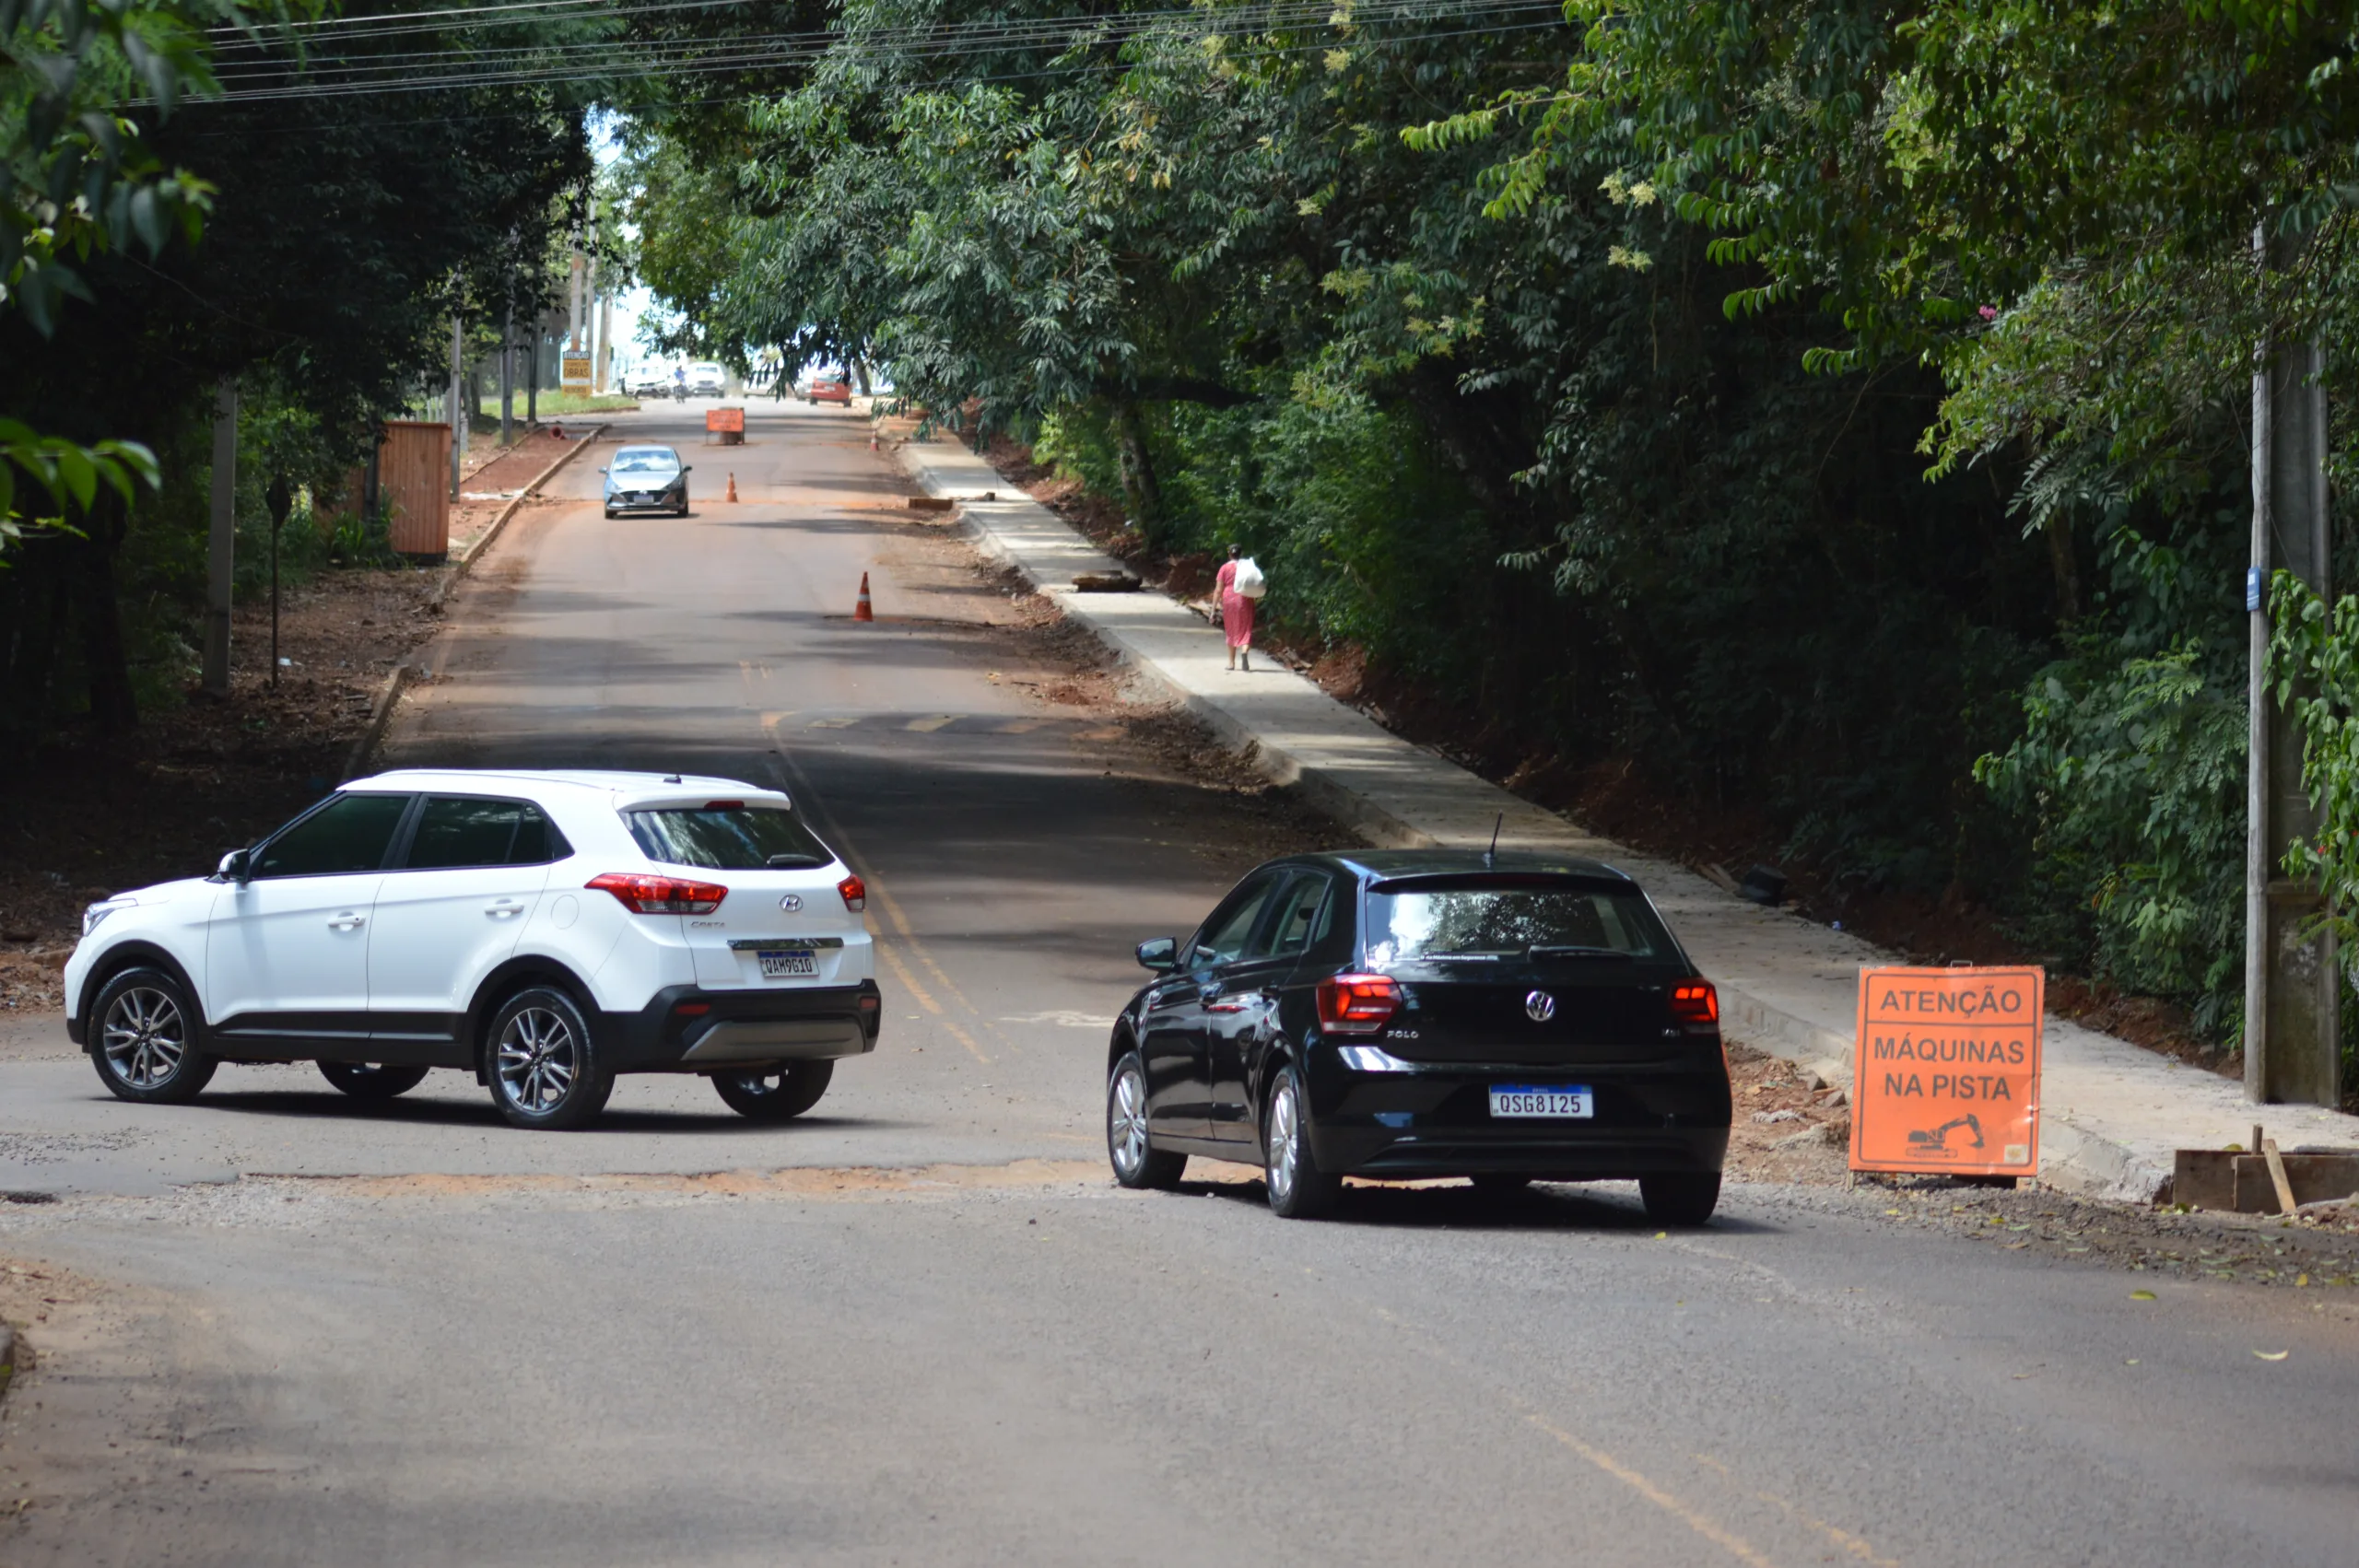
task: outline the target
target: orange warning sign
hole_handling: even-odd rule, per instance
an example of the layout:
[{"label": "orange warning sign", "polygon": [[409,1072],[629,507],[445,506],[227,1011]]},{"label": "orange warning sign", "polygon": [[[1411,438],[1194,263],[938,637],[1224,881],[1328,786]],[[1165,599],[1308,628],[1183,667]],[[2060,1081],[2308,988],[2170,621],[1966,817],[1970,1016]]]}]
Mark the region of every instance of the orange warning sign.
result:
[{"label": "orange warning sign", "polygon": [[2037,1125],[2045,971],[2036,967],[1863,968],[1860,980],[1849,1159],[1851,1170],[2028,1176],[2038,1171]]},{"label": "orange warning sign", "polygon": [[742,433],[744,429],[745,413],[743,406],[725,406],[708,410],[706,416],[706,427],[708,433],[722,432]]}]

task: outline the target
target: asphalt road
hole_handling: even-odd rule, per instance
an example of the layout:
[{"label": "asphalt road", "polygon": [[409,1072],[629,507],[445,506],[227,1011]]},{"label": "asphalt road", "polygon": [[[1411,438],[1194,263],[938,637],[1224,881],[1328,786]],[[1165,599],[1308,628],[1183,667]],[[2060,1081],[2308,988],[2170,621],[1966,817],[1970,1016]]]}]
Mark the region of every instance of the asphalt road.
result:
[{"label": "asphalt road", "polygon": [[[177,1111],[120,1106],[55,1042],[0,1040],[0,1183],[60,1196],[0,1211],[0,1309],[33,1327],[40,1363],[0,1404],[0,1564],[1462,1562],[2001,1564],[2349,1563],[2359,1511],[2359,1320],[2342,1293],[2161,1281],[1884,1225],[1867,1193],[1746,1187],[1706,1232],[1658,1235],[1624,1188],[1557,1188],[1503,1203],[1455,1188],[1354,1190],[1336,1223],[1278,1223],[1233,1166],[1176,1197],[1114,1190],[1097,1148],[1103,1024],[1133,985],[1127,945],[1184,926],[1252,855],[1306,829],[1158,766],[1098,710],[1039,701],[1057,670],[1004,631],[1005,600],[888,509],[900,492],[847,415],[795,408],[754,421],[748,448],[698,451],[696,518],[604,521],[588,501],[527,511],[458,601],[440,671],[405,713],[393,760],[687,766],[785,783],[827,820],[877,887],[887,1033],[804,1124],[752,1129],[692,1081],[627,1080],[600,1129],[564,1137],[507,1130],[471,1082],[449,1073],[390,1110],[357,1111],[298,1069],[226,1070],[204,1102]],[[861,571],[871,573],[880,624],[847,621]],[[690,441],[698,404],[640,420]],[[740,502],[704,500],[734,465]],[[594,462],[559,482],[592,497]]]}]

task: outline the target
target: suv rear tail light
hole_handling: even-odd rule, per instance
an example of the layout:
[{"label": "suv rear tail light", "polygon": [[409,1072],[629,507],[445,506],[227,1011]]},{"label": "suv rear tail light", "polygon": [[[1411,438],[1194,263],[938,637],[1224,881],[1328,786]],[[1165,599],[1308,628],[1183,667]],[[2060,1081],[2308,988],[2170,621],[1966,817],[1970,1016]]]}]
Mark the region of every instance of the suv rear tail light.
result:
[{"label": "suv rear tail light", "polygon": [[857,874],[849,874],[836,885],[848,911],[854,912],[864,912],[866,898],[864,882]]},{"label": "suv rear tail light", "polygon": [[1317,1011],[1321,1024],[1331,1032],[1345,1034],[1372,1034],[1382,1028],[1402,1006],[1402,997],[1399,984],[1388,976],[1374,974],[1346,974],[1320,981],[1317,990]]},{"label": "suv rear tail light", "polygon": [[1679,982],[1673,986],[1671,995],[1671,1010],[1673,1019],[1684,1024],[1717,1024],[1719,1018],[1716,988],[1708,980],[1697,979]]},{"label": "suv rear tail light", "polygon": [[590,880],[584,887],[610,892],[631,911],[641,914],[709,914],[728,896],[728,887],[657,874],[608,872]]}]

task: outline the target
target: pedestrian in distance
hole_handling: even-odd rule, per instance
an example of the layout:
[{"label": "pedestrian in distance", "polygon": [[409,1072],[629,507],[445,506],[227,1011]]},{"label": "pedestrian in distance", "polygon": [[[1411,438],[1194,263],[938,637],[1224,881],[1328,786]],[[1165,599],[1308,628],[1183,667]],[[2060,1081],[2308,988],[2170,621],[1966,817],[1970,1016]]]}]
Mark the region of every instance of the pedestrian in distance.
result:
[{"label": "pedestrian in distance", "polygon": [[1266,592],[1266,580],[1253,558],[1241,556],[1240,546],[1230,544],[1228,557],[1216,573],[1215,585],[1229,655],[1227,669],[1250,671],[1250,655],[1257,603]]}]

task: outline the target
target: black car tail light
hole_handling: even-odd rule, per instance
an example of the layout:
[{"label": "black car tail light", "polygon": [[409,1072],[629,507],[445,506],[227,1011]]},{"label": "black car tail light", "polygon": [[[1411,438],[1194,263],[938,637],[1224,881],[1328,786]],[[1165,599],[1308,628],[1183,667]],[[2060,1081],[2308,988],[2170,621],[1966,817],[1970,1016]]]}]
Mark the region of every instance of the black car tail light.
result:
[{"label": "black car tail light", "polygon": [[1321,1025],[1332,1032],[1349,1034],[1371,1034],[1382,1028],[1401,1008],[1403,997],[1397,982],[1386,975],[1355,973],[1332,977],[1320,982],[1317,990],[1317,1010]]},{"label": "black car tail light", "polygon": [[1673,986],[1671,995],[1671,1010],[1673,1019],[1684,1024],[1717,1024],[1719,1015],[1716,988],[1709,980],[1696,979],[1679,982]]}]

